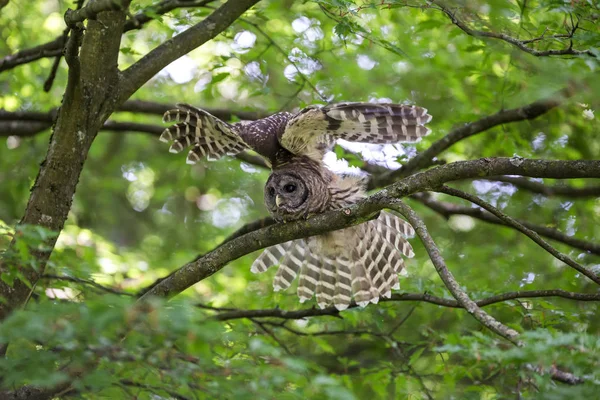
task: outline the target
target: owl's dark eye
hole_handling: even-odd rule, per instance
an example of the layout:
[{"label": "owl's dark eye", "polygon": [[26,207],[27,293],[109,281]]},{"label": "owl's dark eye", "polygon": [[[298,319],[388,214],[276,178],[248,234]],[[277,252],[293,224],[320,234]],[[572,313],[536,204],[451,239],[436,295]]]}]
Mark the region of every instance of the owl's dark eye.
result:
[{"label": "owl's dark eye", "polygon": [[275,189],[272,187],[270,187],[268,191],[270,196],[274,196],[275,194]]},{"label": "owl's dark eye", "polygon": [[284,187],[284,191],[288,193],[291,193],[295,191],[296,190],[296,186],[297,185],[289,183],[291,184],[286,184]]}]

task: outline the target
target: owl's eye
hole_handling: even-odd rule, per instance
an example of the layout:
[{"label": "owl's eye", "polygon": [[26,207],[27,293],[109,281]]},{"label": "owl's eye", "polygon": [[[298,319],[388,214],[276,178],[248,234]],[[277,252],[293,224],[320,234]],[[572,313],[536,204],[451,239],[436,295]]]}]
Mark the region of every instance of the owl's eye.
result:
[{"label": "owl's eye", "polygon": [[268,191],[270,196],[274,196],[275,194],[275,189],[272,187],[270,187]]},{"label": "owl's eye", "polygon": [[291,193],[295,191],[296,190],[296,186],[297,185],[289,183],[291,184],[286,184],[284,187],[284,191],[288,193]]}]

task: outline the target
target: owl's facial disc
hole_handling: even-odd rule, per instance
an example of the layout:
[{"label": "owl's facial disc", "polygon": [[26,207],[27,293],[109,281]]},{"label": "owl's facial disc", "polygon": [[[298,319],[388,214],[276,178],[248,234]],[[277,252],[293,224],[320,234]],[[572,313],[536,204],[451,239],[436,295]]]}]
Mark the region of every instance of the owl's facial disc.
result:
[{"label": "owl's facial disc", "polygon": [[306,212],[306,202],[309,192],[305,183],[298,175],[288,172],[283,173],[273,173],[267,182],[265,189],[265,202],[272,215],[279,219],[286,220],[291,220],[301,218]]}]

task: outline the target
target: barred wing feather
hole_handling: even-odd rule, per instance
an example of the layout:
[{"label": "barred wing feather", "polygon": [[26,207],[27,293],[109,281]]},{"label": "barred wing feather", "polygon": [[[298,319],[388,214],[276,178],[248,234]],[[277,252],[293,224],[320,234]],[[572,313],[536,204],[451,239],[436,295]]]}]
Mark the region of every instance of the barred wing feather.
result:
[{"label": "barred wing feather", "polygon": [[215,160],[225,155],[235,155],[249,148],[249,147],[238,134],[236,127],[225,122],[205,111],[186,104],[177,104],[177,108],[166,112],[163,117],[164,122],[176,122],[175,124],[165,129],[161,135],[160,140],[166,142],[174,141],[169,150],[173,153],[178,153],[188,147],[192,147],[187,156],[187,164],[194,164],[205,156],[209,160]]},{"label": "barred wing feather", "polygon": [[281,145],[293,153],[304,155],[319,161],[337,138],[353,142],[360,142],[378,144],[388,144],[402,142],[414,142],[431,132],[425,125],[432,119],[425,108],[412,105],[361,103],[339,103],[322,107],[312,106],[303,109],[289,120],[280,138]]}]

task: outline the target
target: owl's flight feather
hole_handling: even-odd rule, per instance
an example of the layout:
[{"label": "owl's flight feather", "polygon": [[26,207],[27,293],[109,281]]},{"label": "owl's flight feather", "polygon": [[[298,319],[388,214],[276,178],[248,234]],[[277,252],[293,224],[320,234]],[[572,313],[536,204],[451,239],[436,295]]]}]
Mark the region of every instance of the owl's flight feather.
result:
[{"label": "owl's flight feather", "polygon": [[402,142],[414,142],[431,132],[424,125],[430,121],[431,117],[425,108],[408,105],[361,103],[340,103],[321,107],[309,107],[302,110],[290,119],[280,137],[281,145],[294,154],[304,154],[319,162],[337,138],[352,142],[358,142],[378,144],[386,144]]},{"label": "owl's flight feather", "polygon": [[177,104],[178,108],[166,112],[163,118],[165,122],[178,122],[166,129],[160,137],[162,141],[174,141],[169,151],[177,153],[188,147],[192,147],[187,158],[188,163],[193,164],[203,157],[213,160],[226,155],[234,155],[248,149],[254,150],[272,164],[276,163],[278,148],[283,148],[293,155],[304,155],[320,163],[324,155],[338,139],[354,142],[381,144],[404,142],[413,142],[428,134],[430,130],[425,125],[432,119],[425,108],[409,105],[361,103],[339,103],[326,106],[310,106],[295,114],[283,112],[259,120],[246,123],[228,124],[207,112],[187,104]]},{"label": "owl's flight feather", "polygon": [[243,140],[236,131],[236,127],[225,122],[205,111],[186,104],[177,104],[178,108],[166,112],[163,117],[164,122],[176,121],[177,123],[165,129],[159,139],[165,142],[173,141],[169,152],[178,153],[187,147],[194,146],[189,152],[186,163],[193,164],[205,156],[210,160],[215,160],[225,155],[235,155],[250,148]]},{"label": "owl's flight feather", "polygon": [[[268,181],[277,176],[271,184],[287,186],[292,182],[300,184],[310,196],[293,214],[280,215],[283,211],[272,195],[269,211],[277,218],[291,220],[327,210],[343,208],[365,197],[365,191],[360,180],[339,176],[325,169],[322,162],[324,154],[331,149],[337,139],[358,142],[381,144],[416,141],[430,132],[425,126],[431,119],[425,108],[408,105],[361,103],[340,103],[324,106],[310,106],[295,114],[283,112],[253,122],[229,124],[205,111],[186,104],[178,104],[178,108],[165,112],[164,121],[176,123],[164,130],[160,140],[173,142],[169,151],[178,153],[187,147],[192,147],[186,161],[192,164],[205,157],[210,160],[252,149],[265,158],[274,171]],[[250,271],[257,273],[265,272],[270,266],[279,265],[273,283],[275,291],[288,289],[297,277],[298,282],[297,293],[302,303],[314,297],[321,308],[332,305],[341,310],[350,306],[353,297],[359,306],[377,302],[380,297],[391,297],[391,291],[399,288],[398,273],[405,273],[402,255],[413,258],[414,252],[405,237],[414,235],[414,230],[407,222],[390,213],[381,212],[377,219],[354,227],[304,239],[295,240],[269,247],[254,262]],[[286,196],[282,191],[278,196]]]}]

